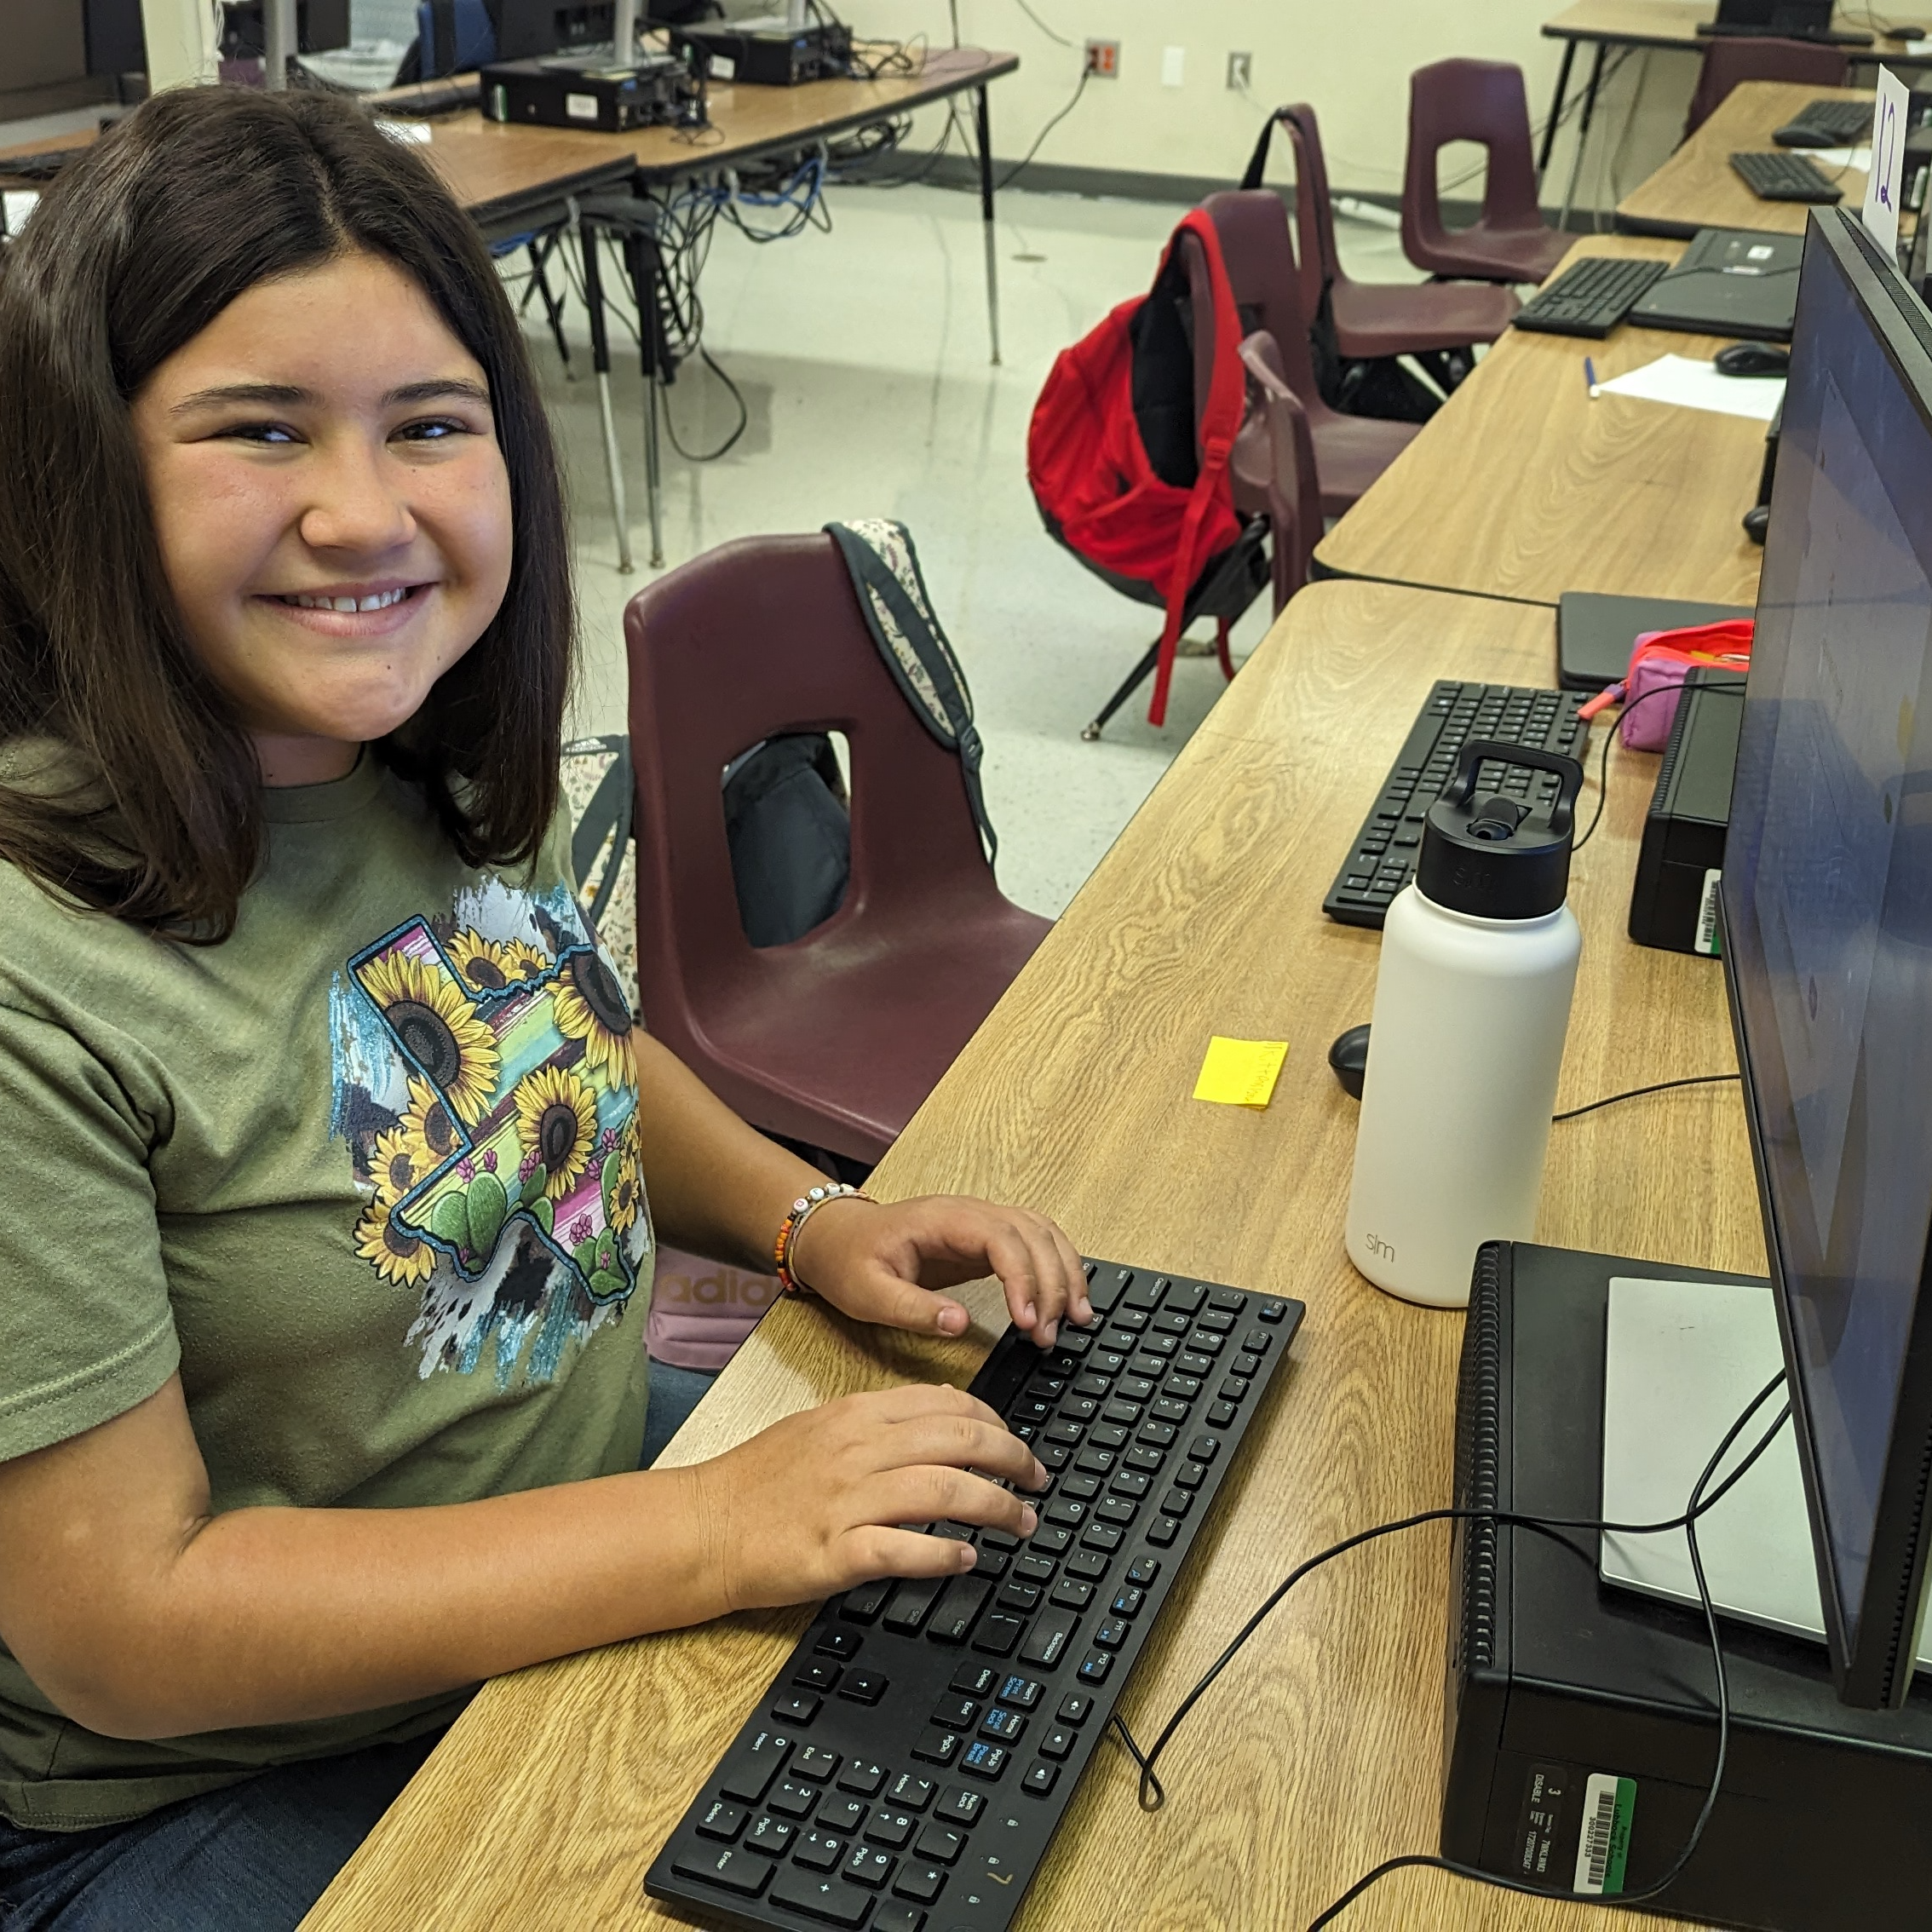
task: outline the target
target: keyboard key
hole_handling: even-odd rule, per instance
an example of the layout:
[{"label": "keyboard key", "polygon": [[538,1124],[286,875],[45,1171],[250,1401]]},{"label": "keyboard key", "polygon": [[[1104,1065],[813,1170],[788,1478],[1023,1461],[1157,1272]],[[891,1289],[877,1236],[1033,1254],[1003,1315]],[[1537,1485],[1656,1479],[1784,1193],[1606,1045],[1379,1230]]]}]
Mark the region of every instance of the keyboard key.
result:
[{"label": "keyboard key", "polygon": [[1100,1493],[1100,1478],[1090,1474],[1078,1474],[1061,1477],[1058,1484],[1059,1495],[1089,1502]]},{"label": "keyboard key", "polygon": [[1188,1403],[1164,1396],[1154,1401],[1149,1412],[1150,1419],[1175,1423],[1185,1423],[1189,1418],[1190,1412]]},{"label": "keyboard key", "polygon": [[1038,1704],[1043,1688],[1038,1681],[1017,1673],[1007,1675],[996,1694],[998,1702],[1021,1710],[1032,1710]]},{"label": "keyboard key", "polygon": [[[950,1580],[931,1616],[927,1635],[931,1642],[953,1645],[963,1644],[993,1589],[991,1582],[975,1577],[957,1577]],[[885,1619],[888,1628],[894,1627],[889,1610]]]},{"label": "keyboard key", "polygon": [[1089,1301],[1097,1313],[1113,1307],[1120,1294],[1135,1280],[1134,1270],[1122,1268],[1102,1269],[1090,1262],[1084,1269],[1089,1286]]},{"label": "keyboard key", "polygon": [[1137,1441],[1148,1446],[1164,1449],[1173,1444],[1176,1435],[1176,1429],[1170,1423],[1151,1421],[1143,1424],[1137,1434]]},{"label": "keyboard key", "polygon": [[989,1547],[983,1546],[978,1549],[973,1576],[997,1579],[1006,1573],[1011,1558],[1006,1552]]},{"label": "keyboard key", "polygon": [[791,1868],[781,1872],[773,1883],[770,1898],[773,1903],[843,1928],[860,1927],[872,1902],[872,1894],[838,1878],[815,1878],[810,1872]]},{"label": "keyboard key", "polygon": [[839,1615],[846,1620],[867,1624],[874,1620],[892,1593],[894,1579],[883,1578],[860,1585],[846,1592],[840,1602]]},{"label": "keyboard key", "polygon": [[819,1793],[812,1787],[787,1780],[781,1782],[766,1800],[772,1811],[792,1819],[803,1819],[813,1813],[819,1801]]},{"label": "keyboard key", "polygon": [[1084,1546],[1093,1550],[1110,1553],[1118,1548],[1124,1532],[1114,1525],[1097,1522],[1090,1526],[1083,1533],[1081,1540]]},{"label": "keyboard key", "polygon": [[912,1634],[921,1629],[948,1578],[926,1578],[901,1581],[883,1618],[884,1627],[900,1634]]},{"label": "keyboard key", "polygon": [[1213,1291],[1207,1297],[1209,1306],[1212,1308],[1233,1314],[1240,1314],[1246,1306],[1247,1297],[1237,1291],[1227,1289]]},{"label": "keyboard key", "polygon": [[966,1842],[963,1833],[936,1822],[929,1822],[923,1828],[914,1849],[915,1856],[948,1866],[957,1860]]},{"label": "keyboard key", "polygon": [[1177,1486],[1168,1491],[1161,1499],[1159,1507],[1167,1515],[1178,1518],[1186,1515],[1194,1498],[1189,1490]]},{"label": "keyboard key", "polygon": [[1187,1461],[1182,1463],[1174,1473],[1174,1481],[1177,1486],[1190,1491],[1198,1489],[1205,1481],[1208,1473],[1206,1467],[1198,1462]]},{"label": "keyboard key", "polygon": [[1088,1513],[1086,1504],[1080,1500],[1062,1496],[1049,1504],[1044,1512],[1044,1518],[1049,1522],[1069,1528],[1078,1528],[1085,1520]]},{"label": "keyboard key", "polygon": [[911,1814],[896,1809],[883,1808],[874,1813],[864,1832],[866,1840],[890,1849],[902,1849],[909,1841],[917,1827],[917,1819]]},{"label": "keyboard key", "polygon": [[851,1849],[842,1869],[843,1876],[849,1881],[872,1889],[883,1888],[892,1873],[895,1862],[887,1851],[860,1845]]},{"label": "keyboard key", "polygon": [[866,1705],[877,1704],[888,1686],[888,1681],[882,1672],[866,1670],[848,1672],[837,1693],[842,1699]]},{"label": "keyboard key", "polygon": [[1194,1437],[1187,1448],[1189,1458],[1204,1464],[1211,1463],[1219,1452],[1222,1446],[1219,1437],[1204,1434]]},{"label": "keyboard key", "polygon": [[957,1696],[949,1696],[940,1700],[931,1713],[930,1722],[945,1728],[956,1729],[970,1728],[979,1715],[979,1704],[973,1699]]},{"label": "keyboard key", "polygon": [[1159,1450],[1141,1446],[1129,1451],[1124,1459],[1128,1466],[1136,1470],[1148,1474],[1158,1473],[1164,1465],[1164,1458]]},{"label": "keyboard key", "polygon": [[950,1765],[958,1755],[960,1739],[956,1733],[929,1724],[911,1748],[911,1756],[943,1767]]},{"label": "keyboard key", "polygon": [[817,1716],[822,1700],[816,1695],[808,1693],[793,1693],[775,1699],[772,1708],[772,1716],[779,1721],[799,1724],[808,1724]]},{"label": "keyboard key", "polygon": [[1130,1634],[1130,1626],[1124,1621],[1118,1619],[1109,1619],[1101,1623],[1094,1633],[1093,1641],[1096,1646],[1111,1649],[1117,1649],[1124,1643]]},{"label": "keyboard key", "polygon": [[944,1885],[946,1875],[941,1868],[928,1864],[909,1863],[900,1868],[891,1888],[895,1895],[928,1904],[937,1899]]},{"label": "keyboard key", "polygon": [[1139,1587],[1128,1586],[1118,1593],[1109,1608],[1115,1616],[1130,1618],[1138,1613],[1144,1602],[1144,1592]]},{"label": "keyboard key", "polygon": [[1262,1302],[1256,1312],[1260,1321],[1271,1325],[1279,1324],[1285,1317],[1287,1305],[1283,1300],[1271,1299]]},{"label": "keyboard key", "polygon": [[1094,1398],[1076,1394],[1063,1398],[1058,1406],[1058,1413],[1069,1420],[1084,1423],[1091,1420],[1098,1409],[1099,1404]]},{"label": "keyboard key", "polygon": [[794,1673],[791,1682],[795,1688],[821,1692],[829,1692],[835,1687],[842,1673],[840,1666],[830,1661],[820,1660],[808,1662]]},{"label": "keyboard key", "polygon": [[1229,1365],[1232,1372],[1250,1379],[1258,1373],[1260,1366],[1259,1357],[1244,1353],[1234,1356]]},{"label": "keyboard key", "polygon": [[978,1532],[979,1540],[982,1546],[1009,1553],[1018,1550],[1021,1538],[1013,1533],[993,1528],[983,1528]]},{"label": "keyboard key", "polygon": [[1190,1332],[1186,1343],[1187,1349],[1192,1353],[1210,1356],[1217,1354],[1223,1345],[1223,1337],[1218,1333],[1205,1328],[1197,1328]]},{"label": "keyboard key", "polygon": [[949,1688],[956,1693],[975,1699],[983,1698],[990,1692],[999,1674],[992,1665],[963,1664],[953,1673]]},{"label": "keyboard key", "polygon": [[1095,1372],[1112,1376],[1118,1375],[1125,1366],[1127,1358],[1125,1353],[1107,1349],[1097,1349],[1091,1352],[1087,1358],[1087,1366]]},{"label": "keyboard key", "polygon": [[1133,1564],[1127,1573],[1130,1584],[1144,1588],[1153,1584],[1160,1573],[1161,1565],[1159,1560],[1153,1557],[1142,1557]]},{"label": "keyboard key", "polygon": [[1237,1412],[1234,1406],[1231,1401],[1222,1400],[1216,1403],[1209,1409],[1207,1419],[1216,1428],[1228,1428],[1234,1422]]},{"label": "keyboard key", "polygon": [[719,1787],[725,1797],[754,1803],[762,1799],[779,1770],[782,1768],[793,1744],[791,1735],[775,1731],[759,1731],[747,1745],[733,1754],[721,1776]]},{"label": "keyboard key", "polygon": [[820,1806],[814,1822],[819,1829],[848,1837],[858,1831],[866,1817],[867,1805],[858,1798],[828,1797]]},{"label": "keyboard key", "polygon": [[1170,1547],[1176,1538],[1181,1526],[1177,1519],[1166,1515],[1158,1515],[1147,1526],[1145,1534],[1149,1544],[1160,1547]]},{"label": "keyboard key", "polygon": [[931,1781],[914,1774],[904,1773],[894,1780],[887,1793],[888,1800],[894,1804],[916,1812],[923,1810],[931,1799],[934,1787]]},{"label": "keyboard key", "polygon": [[1141,1405],[1136,1402],[1118,1398],[1107,1402],[1101,1412],[1103,1420],[1109,1423],[1132,1426],[1141,1419]]},{"label": "keyboard key", "polygon": [[1190,1402],[1199,1395],[1201,1386],[1200,1376],[1192,1373],[1170,1372],[1163,1383],[1164,1394],[1177,1400]]},{"label": "keyboard key", "polygon": [[1223,1378],[1217,1392],[1219,1399],[1225,1402],[1238,1403],[1245,1398],[1251,1385],[1248,1378],[1237,1376],[1230,1376]]},{"label": "keyboard key", "polygon": [[1153,1318],[1153,1327],[1155,1331],[1182,1336],[1187,1333],[1193,1324],[1187,1314],[1174,1311],[1164,1311]]},{"label": "keyboard key", "polygon": [[1131,1525],[1136,1514],[1136,1504],[1131,1501],[1117,1497],[1108,1497],[1096,1507],[1095,1514],[1101,1519],[1121,1526]]},{"label": "keyboard key", "polygon": [[1141,1347],[1142,1354],[1160,1358],[1164,1360],[1174,1356],[1179,1351],[1180,1344],[1176,1337],[1162,1333],[1149,1333],[1141,1339]]},{"label": "keyboard key", "polygon": [[997,1706],[988,1711],[980,1728],[980,1735],[997,1742],[1009,1744],[1016,1742],[1024,1731],[1027,1721],[1022,1715]]},{"label": "keyboard key", "polygon": [[884,1767],[870,1760],[856,1758],[850,1760],[837,1779],[837,1789],[866,1799],[876,1796],[883,1785],[887,1774]]},{"label": "keyboard key", "polygon": [[1055,1716],[1061,1723],[1078,1726],[1091,1714],[1094,1699],[1081,1693],[1070,1693],[1062,1698]]},{"label": "keyboard key", "polygon": [[1056,1665],[1071,1639],[1078,1620],[1074,1613],[1063,1609],[1051,1609],[1038,1617],[1019,1653],[1022,1660],[1050,1669]]},{"label": "keyboard key", "polygon": [[1074,1463],[1076,1470],[1098,1477],[1107,1476],[1113,1469],[1117,1458],[1114,1452],[1088,1447],[1083,1450]]},{"label": "keyboard key", "polygon": [[847,1659],[855,1655],[860,1648],[862,1639],[854,1631],[830,1627],[822,1632],[814,1644],[814,1651],[820,1654]]},{"label": "keyboard key", "polygon": [[1037,1759],[1029,1768],[1021,1780],[1022,1788],[1032,1794],[1043,1797],[1051,1793],[1058,1775],[1058,1766],[1044,1759]]},{"label": "keyboard key", "polygon": [[1045,1440],[1050,1443],[1072,1447],[1083,1442],[1086,1432],[1082,1425],[1064,1420],[1054,1422],[1045,1431]]},{"label": "keyboard key", "polygon": [[676,1858],[673,1870],[677,1876],[720,1887],[740,1896],[756,1897],[767,1883],[772,1869],[768,1864],[739,1849],[722,1848],[716,1851],[693,1852]]},{"label": "keyboard key", "polygon": [[1254,1327],[1245,1331],[1241,1339],[1241,1347],[1245,1352],[1258,1356],[1265,1354],[1272,1344],[1273,1337],[1264,1328]]},{"label": "keyboard key", "polygon": [[840,1838],[821,1831],[814,1831],[807,1834],[800,1842],[793,1855],[795,1864],[811,1871],[829,1872],[836,1868],[844,1854],[844,1843]]},{"label": "keyboard key", "polygon": [[1198,1315],[1195,1326],[1199,1330],[1222,1335],[1230,1334],[1235,1325],[1235,1316],[1233,1313],[1211,1308]]},{"label": "keyboard key", "polygon": [[791,1770],[796,1774],[819,1780],[829,1779],[835,1774],[841,1762],[841,1755],[813,1743],[807,1743],[800,1747],[791,1761]]},{"label": "keyboard key", "polygon": [[745,1848],[756,1850],[773,1857],[782,1857],[794,1842],[797,1829],[795,1825],[784,1820],[767,1814],[759,1818],[745,1840]]},{"label": "keyboard key", "polygon": [[1026,1626],[1021,1619],[1008,1613],[996,1612],[983,1618],[977,1634],[973,1640],[973,1647],[977,1651],[1000,1657],[1009,1655],[1025,1631]]},{"label": "keyboard key", "polygon": [[1001,1607],[1020,1614],[1029,1614],[1038,1607],[1042,1588],[1038,1584],[1015,1580],[1003,1586],[998,1599]]},{"label": "keyboard key", "polygon": [[1165,1292],[1164,1285],[1159,1279],[1144,1279],[1136,1283],[1128,1290],[1123,1298],[1123,1305],[1140,1308],[1150,1313],[1160,1307]]},{"label": "keyboard key", "polygon": [[1164,1305],[1168,1308],[1176,1310],[1191,1317],[1196,1314],[1203,1304],[1205,1291],[1198,1284],[1175,1285],[1167,1293]]},{"label": "keyboard key", "polygon": [[714,1801],[696,1823],[695,1829],[699,1835],[727,1843],[735,1840],[744,1826],[748,1814],[743,1807],[722,1801]]},{"label": "keyboard key", "polygon": [[951,1786],[944,1792],[934,1809],[934,1817],[969,1826],[976,1820],[984,1807],[985,1797],[983,1793],[961,1786]]},{"label": "keyboard key", "polygon": [[1030,1548],[1035,1552],[1055,1555],[1064,1553],[1072,1542],[1071,1531],[1062,1527],[1043,1527],[1032,1539]]},{"label": "keyboard key", "polygon": [[1064,1727],[1055,1727],[1038,1740],[1038,1749],[1044,1756],[1055,1759],[1063,1759],[1070,1754],[1077,1739],[1075,1733]]},{"label": "keyboard key", "polygon": [[1136,1470],[1123,1470],[1115,1475],[1109,1485],[1110,1490],[1118,1495],[1136,1499],[1146,1496],[1152,1480],[1147,1474]]},{"label": "keyboard key", "polygon": [[1076,1553],[1067,1559],[1067,1570],[1068,1576],[1097,1582],[1105,1577],[1108,1564],[1108,1557],[1096,1550],[1084,1550]]},{"label": "keyboard key", "polygon": [[969,1745],[960,1759],[960,1768],[974,1775],[988,1779],[997,1778],[1004,1768],[1009,1754],[1004,1748],[979,1739]]},{"label": "keyboard key", "polygon": [[1096,1650],[1089,1653],[1080,1665],[1078,1675],[1082,1682],[1092,1684],[1098,1684],[1104,1682],[1111,1668],[1113,1659],[1111,1653]]},{"label": "keyboard key", "polygon": [[1050,1601],[1055,1607],[1078,1611],[1087,1607],[1091,1599],[1094,1585],[1090,1583],[1067,1577],[1054,1587]]},{"label": "keyboard key", "polygon": [[1057,1572],[1057,1564],[1052,1558],[1032,1555],[1017,1559],[1013,1567],[1015,1578],[1038,1584],[1049,1584]]}]

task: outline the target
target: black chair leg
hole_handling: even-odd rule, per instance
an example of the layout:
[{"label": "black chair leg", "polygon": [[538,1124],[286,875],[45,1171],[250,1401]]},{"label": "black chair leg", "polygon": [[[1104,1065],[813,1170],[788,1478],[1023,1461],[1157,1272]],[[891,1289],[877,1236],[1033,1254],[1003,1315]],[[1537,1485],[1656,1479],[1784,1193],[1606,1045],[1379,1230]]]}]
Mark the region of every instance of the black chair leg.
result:
[{"label": "black chair leg", "polygon": [[1159,659],[1160,645],[1158,637],[1124,681],[1080,734],[1084,741],[1094,741],[1099,739],[1105,725],[1153,670]]}]

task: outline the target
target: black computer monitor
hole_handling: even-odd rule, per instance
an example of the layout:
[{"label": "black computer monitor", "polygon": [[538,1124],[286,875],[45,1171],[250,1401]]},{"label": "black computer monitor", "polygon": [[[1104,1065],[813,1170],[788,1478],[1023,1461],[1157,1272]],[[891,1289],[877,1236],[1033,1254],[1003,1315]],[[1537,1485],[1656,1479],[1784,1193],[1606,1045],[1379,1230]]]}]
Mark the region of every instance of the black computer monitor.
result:
[{"label": "black computer monitor", "polygon": [[1932,1453],[1932,315],[1854,217],[1837,209],[1814,213],[1808,232],[1721,891],[1728,984],[1835,1680],[1844,1702],[1873,1708],[1901,1702],[1910,1682],[1923,1593]]},{"label": "black computer monitor", "polygon": [[613,0],[493,0],[490,9],[495,20],[497,58],[505,60],[545,56],[595,46],[610,47],[615,32]]},{"label": "black computer monitor", "polygon": [[[297,50],[303,54],[325,52],[348,46],[351,37],[349,0],[297,0]],[[264,53],[266,32],[261,0],[224,0],[222,46],[229,57],[260,56]]]},{"label": "black computer monitor", "polygon": [[1715,23],[1720,30],[1804,37],[1819,37],[1831,29],[1837,0],[1719,0]]}]

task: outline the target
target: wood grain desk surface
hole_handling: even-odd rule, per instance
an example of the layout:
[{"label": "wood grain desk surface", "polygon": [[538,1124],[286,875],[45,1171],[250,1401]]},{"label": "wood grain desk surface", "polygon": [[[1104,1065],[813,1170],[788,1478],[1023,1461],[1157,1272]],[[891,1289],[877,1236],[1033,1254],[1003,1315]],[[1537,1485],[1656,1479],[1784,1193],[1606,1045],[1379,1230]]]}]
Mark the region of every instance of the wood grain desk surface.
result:
[{"label": "wood grain desk surface", "polygon": [[[1802,235],[1810,210],[1805,204],[1763,200],[1756,196],[1729,163],[1733,152],[1774,150],[1772,132],[1796,118],[1810,101],[1830,98],[1872,102],[1872,91],[1785,83],[1741,83],[1667,161],[1617,206],[1616,225],[1628,233],[1687,237],[1705,227],[1762,230]],[[1868,177],[1864,169],[1836,170],[1820,162],[1820,168],[1842,191],[1845,204],[1855,208],[1862,203]]]},{"label": "wood grain desk surface", "polygon": [[[1541,31],[1547,37],[1642,47],[1701,49],[1711,43],[1711,37],[1699,34],[1697,27],[1716,18],[1716,0],[1578,0],[1544,24]],[[1863,9],[1839,7],[1833,22],[1841,30],[1869,33],[1875,32]],[[1849,48],[1845,50],[1858,57],[1877,57],[1904,44],[1879,39],[1873,49]]]},{"label": "wood grain desk surface", "polygon": [[[1352,1273],[1342,1242],[1356,1112],[1325,1065],[1328,1041],[1370,1014],[1379,936],[1326,922],[1320,899],[1431,681],[1442,674],[1541,685],[1555,668],[1549,612],[1385,586],[1320,584],[1298,595],[877,1173],[888,1196],[956,1188],[1026,1202],[1058,1217],[1083,1251],[1302,1298],[1309,1309],[1293,1354],[1122,1705],[1144,1740],[1295,1561],[1355,1529],[1449,1500],[1460,1315],[1394,1302]],[[1263,1627],[1163,1759],[1167,1809],[1142,1814],[1124,1752],[1098,1752],[1017,1923],[1032,1932],[1292,1932],[1382,1857],[1437,1844],[1447,1532],[1434,1527],[1369,1547],[1315,1574]],[[501,1679],[486,1688],[306,1921],[306,1932],[681,1924],[641,1895],[642,1872],[808,1620],[802,1608],[640,1641]],[[1555,1130],[1538,1239],[1581,1248],[1755,1272],[1764,1267],[1740,1099],[1731,1086],[1630,1101]],[[1634,946],[1623,931],[1654,757],[1617,752],[1604,827],[1578,858],[1572,895],[1586,936],[1560,1106],[1657,1079],[1734,1067],[1719,968],[1708,961]],[[851,1326],[813,1304],[781,1303],[766,1317],[668,1452],[697,1461],[801,1406],[911,1376],[965,1383],[992,1337],[998,1298],[987,1285],[965,1291],[977,1326],[945,1347]],[[1665,1922],[1481,1889],[1430,1872],[1388,1878],[1350,1911],[1349,1932],[1470,1928],[1598,1932]],[[1273,1105],[1258,1113],[1188,1097],[1210,1032],[1291,1042]]]},{"label": "wood grain desk surface", "polygon": [[[1590,398],[1583,365],[1589,355],[1602,381],[1670,353],[1709,359],[1722,340],[1624,325],[1602,342],[1509,330],[1407,449],[1317,547],[1318,565],[1342,575],[1554,605],[1565,590],[1586,590],[1754,605],[1762,554],[1743,534],[1740,520],[1754,501],[1763,455],[1764,425],[1746,419],[1615,397]],[[1677,259],[1682,243],[1607,236],[1580,239],[1565,262],[1590,255]]]}]

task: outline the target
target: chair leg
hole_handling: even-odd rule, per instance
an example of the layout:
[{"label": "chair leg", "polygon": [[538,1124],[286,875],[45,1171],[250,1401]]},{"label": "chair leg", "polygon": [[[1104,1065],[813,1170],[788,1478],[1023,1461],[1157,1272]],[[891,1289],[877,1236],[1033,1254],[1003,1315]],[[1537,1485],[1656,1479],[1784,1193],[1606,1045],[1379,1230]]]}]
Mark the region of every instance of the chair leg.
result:
[{"label": "chair leg", "polygon": [[1230,624],[1225,618],[1217,620],[1216,641],[1217,655],[1225,679],[1232,681],[1235,675],[1235,668],[1233,664],[1230,652]]},{"label": "chair leg", "polygon": [[1159,656],[1159,641],[1157,638],[1124,681],[1080,734],[1084,741],[1095,741],[1100,738],[1104,726],[1154,670]]}]

